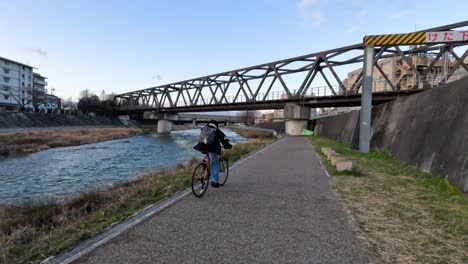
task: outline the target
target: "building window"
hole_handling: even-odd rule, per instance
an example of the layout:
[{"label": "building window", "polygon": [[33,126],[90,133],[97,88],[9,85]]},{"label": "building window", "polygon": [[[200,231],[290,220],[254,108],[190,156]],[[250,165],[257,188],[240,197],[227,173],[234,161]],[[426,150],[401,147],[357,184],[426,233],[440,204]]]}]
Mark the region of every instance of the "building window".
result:
[{"label": "building window", "polygon": [[22,66],[22,69],[25,70],[25,66]]},{"label": "building window", "polygon": [[22,78],[24,79],[25,78],[25,74],[22,74]]},{"label": "building window", "polygon": [[6,68],[3,68],[5,74],[9,74],[10,70]]},{"label": "building window", "polygon": [[11,78],[5,77],[3,77],[5,83],[8,83],[10,79]]},{"label": "building window", "polygon": [[9,99],[9,96],[7,95],[3,95],[4,99],[7,100]]},{"label": "building window", "polygon": [[23,81],[22,84],[23,88],[25,85],[25,83]]},{"label": "building window", "polygon": [[10,89],[10,87],[8,86],[3,86],[3,90],[5,91],[9,91]]}]

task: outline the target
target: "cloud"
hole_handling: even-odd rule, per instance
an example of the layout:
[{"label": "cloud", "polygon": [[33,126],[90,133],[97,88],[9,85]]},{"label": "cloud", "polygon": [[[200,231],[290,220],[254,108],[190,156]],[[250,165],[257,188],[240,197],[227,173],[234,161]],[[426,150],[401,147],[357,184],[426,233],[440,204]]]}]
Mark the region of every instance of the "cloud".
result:
[{"label": "cloud", "polygon": [[344,31],[349,34],[353,33],[357,31],[357,28],[355,26],[351,26],[349,27]]},{"label": "cloud", "polygon": [[348,26],[345,31],[348,34],[354,33],[359,29],[357,28],[361,27],[366,24],[368,12],[367,9],[359,9],[354,15],[353,21],[351,25],[350,26],[348,22]]},{"label": "cloud", "polygon": [[399,19],[409,14],[409,10],[407,9],[403,10],[401,10],[390,14],[388,17],[389,19],[394,20]]},{"label": "cloud", "polygon": [[152,78],[152,80],[156,80],[159,81],[163,79],[162,75],[158,74],[154,75]]},{"label": "cloud", "polygon": [[302,16],[304,20],[307,24],[319,25],[323,23],[325,20],[325,16],[323,12],[316,7],[316,4],[320,1],[316,0],[300,0],[298,3],[298,7]]},{"label": "cloud", "polygon": [[368,14],[367,9],[362,9],[357,13],[355,14],[355,18],[358,24],[364,24],[366,22],[367,14]]},{"label": "cloud", "polygon": [[27,53],[40,56],[44,58],[47,58],[48,55],[46,51],[40,48],[36,47],[26,47],[22,49],[24,50],[23,51]]},{"label": "cloud", "polygon": [[325,19],[325,17],[323,13],[319,11],[314,11],[309,14],[309,18],[312,22],[315,25],[319,25],[323,23]]},{"label": "cloud", "polygon": [[304,9],[311,6],[316,4],[319,1],[317,0],[300,0],[299,3],[299,7],[302,9]]}]

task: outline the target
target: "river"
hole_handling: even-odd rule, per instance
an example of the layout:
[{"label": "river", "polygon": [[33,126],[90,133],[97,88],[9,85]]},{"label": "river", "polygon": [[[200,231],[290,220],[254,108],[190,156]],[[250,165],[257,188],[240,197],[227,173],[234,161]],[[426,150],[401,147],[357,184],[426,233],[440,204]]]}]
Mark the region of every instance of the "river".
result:
[{"label": "river", "polygon": [[[13,157],[0,158],[0,205],[9,203],[16,204],[33,201],[41,201],[58,199],[85,191],[93,190],[127,179],[134,177],[150,169],[169,169],[182,162],[186,162],[195,157],[204,157],[192,148],[195,144],[199,129],[192,130],[174,131],[168,135],[152,134],[77,146],[54,148],[41,152]],[[244,140],[241,136],[229,130],[223,130],[233,143]]]}]

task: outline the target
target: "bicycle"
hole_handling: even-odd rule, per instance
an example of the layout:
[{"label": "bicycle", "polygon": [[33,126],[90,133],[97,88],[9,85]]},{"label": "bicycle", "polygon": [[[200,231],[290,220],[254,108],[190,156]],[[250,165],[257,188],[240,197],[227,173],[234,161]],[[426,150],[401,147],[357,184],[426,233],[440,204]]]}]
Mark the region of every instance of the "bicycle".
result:
[{"label": "bicycle", "polygon": [[[200,198],[206,193],[208,186],[210,182],[211,170],[210,166],[211,166],[210,158],[208,154],[206,154],[204,159],[196,166],[192,174],[192,191],[195,197]],[[219,158],[219,185],[223,187],[227,180],[229,172],[229,167],[228,160],[220,155]]]}]

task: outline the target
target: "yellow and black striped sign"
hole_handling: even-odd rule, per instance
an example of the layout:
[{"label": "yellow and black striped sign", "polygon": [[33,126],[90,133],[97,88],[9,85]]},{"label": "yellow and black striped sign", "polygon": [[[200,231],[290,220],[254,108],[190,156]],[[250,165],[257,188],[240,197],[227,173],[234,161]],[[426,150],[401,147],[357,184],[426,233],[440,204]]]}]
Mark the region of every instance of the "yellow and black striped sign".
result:
[{"label": "yellow and black striped sign", "polygon": [[364,36],[364,45],[383,46],[407,45],[412,44],[421,44],[425,42],[426,38],[426,32],[415,32],[417,33],[399,34],[377,35]]}]

